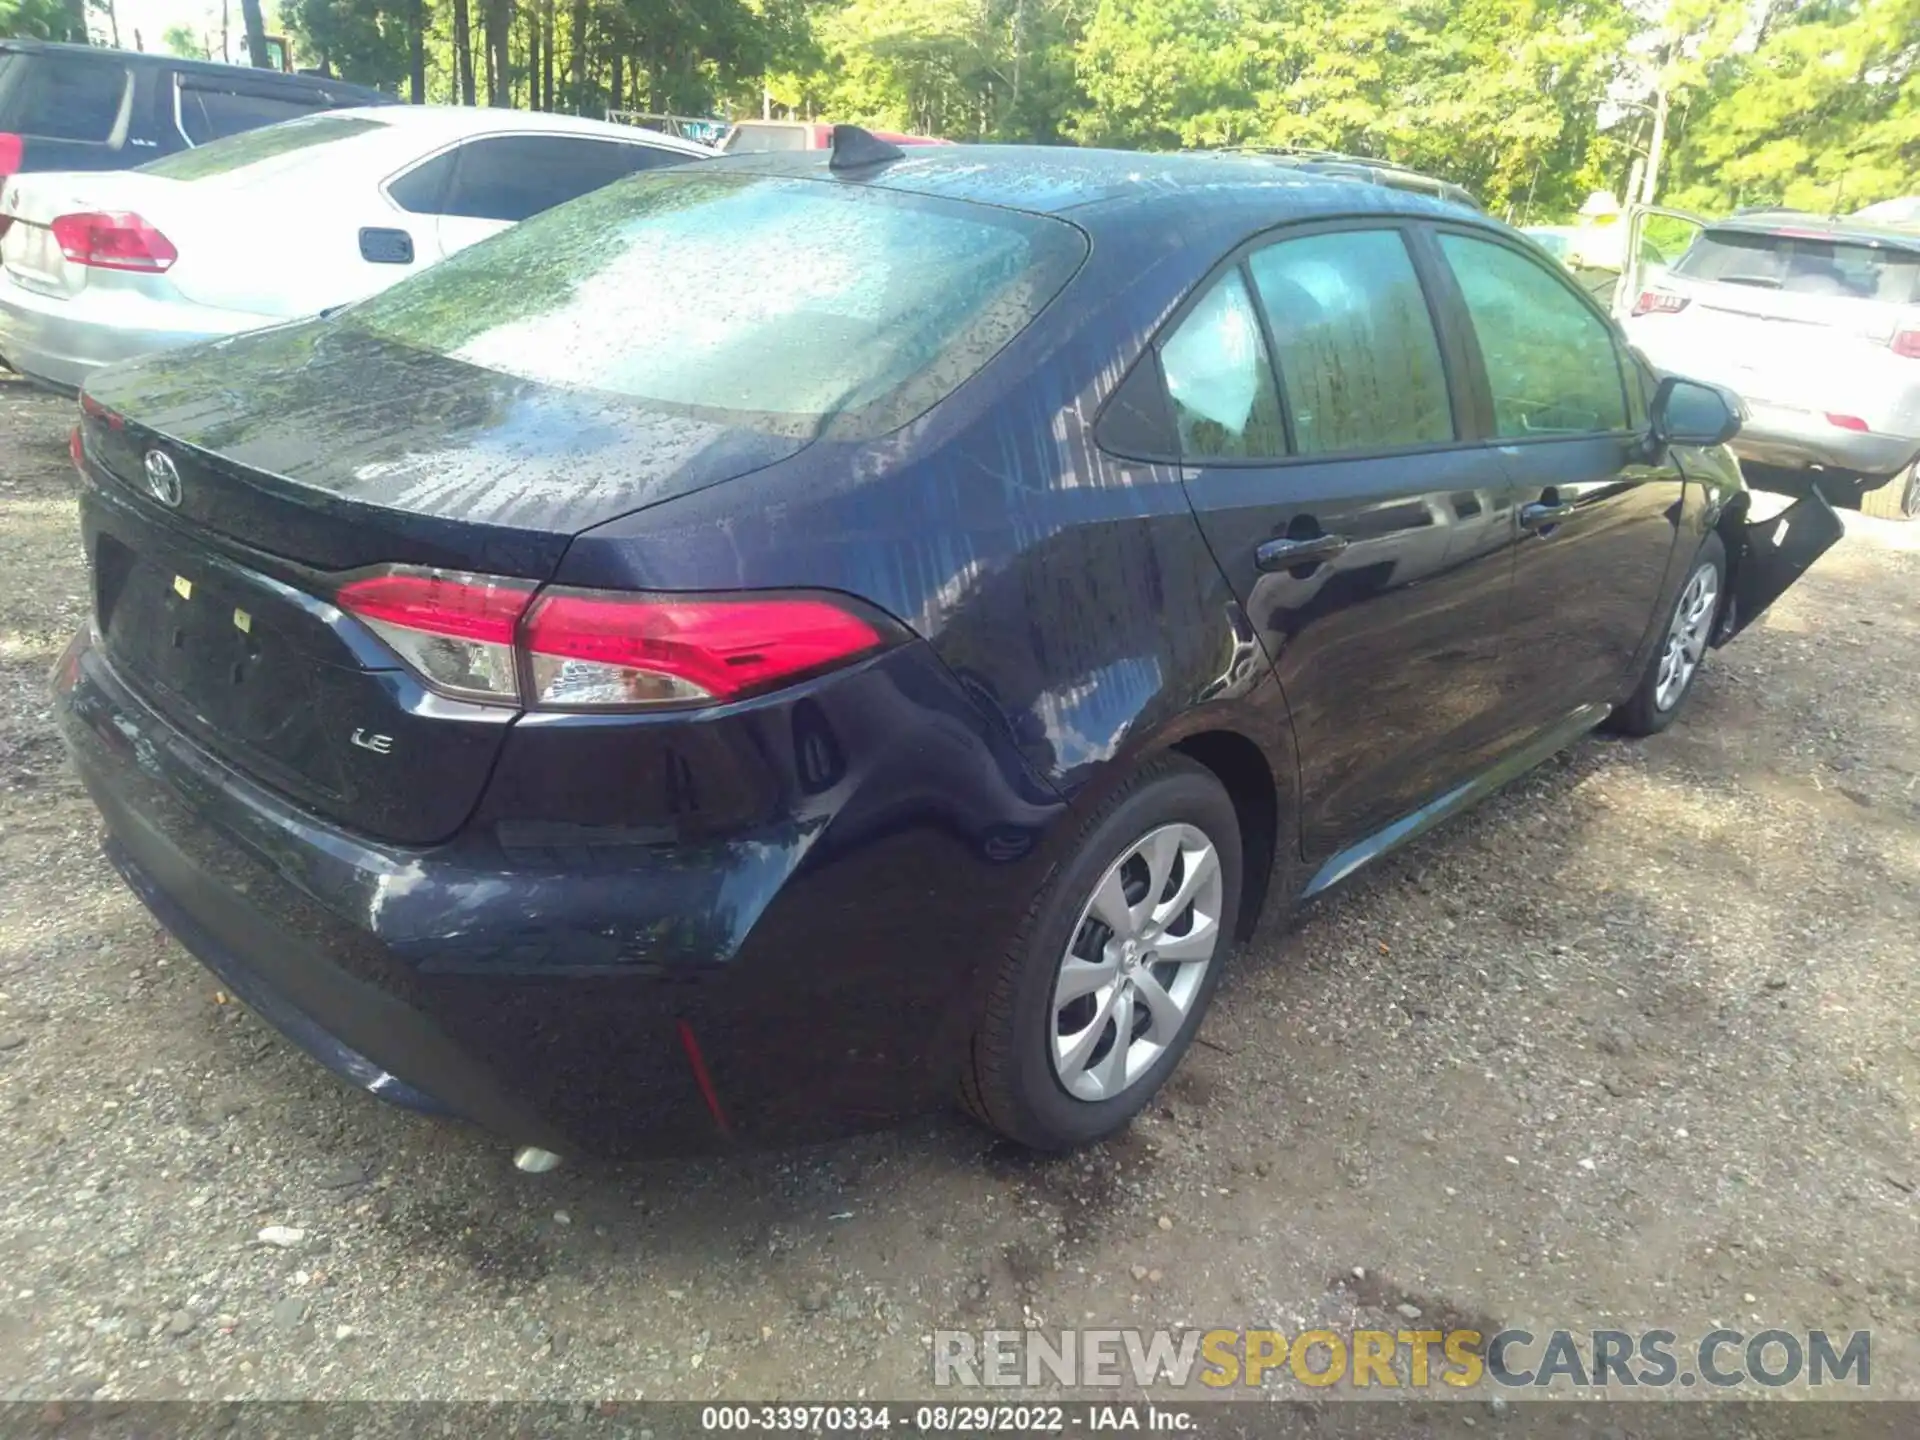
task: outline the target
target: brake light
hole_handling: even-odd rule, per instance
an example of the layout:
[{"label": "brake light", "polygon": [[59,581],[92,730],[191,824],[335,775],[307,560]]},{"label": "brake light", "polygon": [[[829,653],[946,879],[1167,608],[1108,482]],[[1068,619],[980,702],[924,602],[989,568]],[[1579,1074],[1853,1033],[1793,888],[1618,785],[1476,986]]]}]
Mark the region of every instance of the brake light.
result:
[{"label": "brake light", "polygon": [[1690,298],[1667,291],[1645,290],[1639,295],[1630,311],[1632,317],[1653,313],[1675,313],[1685,308]]},{"label": "brake light", "polygon": [[526,619],[524,643],[530,655],[534,705],[566,708],[724,702],[847,662],[881,647],[882,637],[872,624],[831,599],[811,596],[740,596],[701,598],[561,589],[543,593]]},{"label": "brake light", "polygon": [[513,641],[517,624],[535,588],[530,582],[435,570],[396,569],[350,581],[336,596],[336,604],[364,621],[434,688],[466,698],[514,703],[520,698]]},{"label": "brake light", "polygon": [[125,420],[122,415],[106,406],[89,393],[83,391],[80,396],[80,407],[84,415],[100,420],[112,429],[119,430],[124,428]]},{"label": "brake light", "polygon": [[80,425],[75,425],[70,432],[69,443],[69,451],[70,459],[76,470],[84,475],[85,469],[84,439]]},{"label": "brake light", "polygon": [[49,227],[64,257],[70,262],[87,267],[141,273],[162,273],[179,258],[174,245],[159,231],[136,214],[125,212],[87,212],[58,216]]},{"label": "brake light", "polygon": [[0,133],[0,182],[19,171],[24,160],[24,136],[11,133]]},{"label": "brake light", "polygon": [[783,685],[874,653],[887,643],[880,626],[838,599],[818,594],[691,596],[555,588],[535,594],[532,583],[463,573],[401,567],[352,580],[337,593],[338,606],[365,622],[433,687],[458,697],[552,709],[636,708],[721,703]]},{"label": "brake light", "polygon": [[1828,423],[1838,428],[1858,432],[1867,432],[1869,427],[1866,421],[1860,417],[1828,412],[1825,416]]},{"label": "brake light", "polygon": [[1895,354],[1903,357],[1920,359],[1920,329],[1910,329],[1896,333],[1891,343],[1891,348]]}]

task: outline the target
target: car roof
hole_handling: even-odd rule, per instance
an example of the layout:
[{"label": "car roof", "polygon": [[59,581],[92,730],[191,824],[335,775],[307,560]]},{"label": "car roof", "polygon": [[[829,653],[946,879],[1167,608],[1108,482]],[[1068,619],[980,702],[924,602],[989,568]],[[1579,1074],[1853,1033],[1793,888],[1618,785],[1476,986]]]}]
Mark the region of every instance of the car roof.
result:
[{"label": "car roof", "polygon": [[1781,235],[1871,244],[1920,251],[1920,230],[1912,226],[1846,217],[1833,217],[1791,210],[1744,211],[1727,219],[1709,222],[1706,228],[1713,233],[1738,232]]},{"label": "car roof", "polygon": [[600,120],[544,112],[445,105],[395,105],[337,109],[327,113],[334,117],[363,117],[418,138],[451,139],[498,133],[552,133],[635,140],[694,155],[716,155],[714,148],[657,131]]},{"label": "car roof", "polygon": [[361,99],[367,105],[396,105],[398,100],[374,88],[326,76],[269,69],[98,46],[43,41],[21,37],[0,37],[0,51],[12,51],[25,54],[44,53],[86,58],[129,66],[172,69],[184,73],[232,78],[236,75]]},{"label": "car roof", "polygon": [[[1486,222],[1485,214],[1466,205],[1349,176],[1277,164],[1266,158],[1218,153],[1151,153],[1066,147],[999,145],[954,145],[910,148],[899,159],[842,177],[879,187],[1044,214],[1072,214],[1077,223],[1104,224],[1122,217],[1127,221],[1184,215],[1202,195],[1226,210],[1255,207],[1279,221],[1362,212],[1419,214]],[[714,163],[731,171],[816,178],[830,176],[830,151],[733,153]]]}]

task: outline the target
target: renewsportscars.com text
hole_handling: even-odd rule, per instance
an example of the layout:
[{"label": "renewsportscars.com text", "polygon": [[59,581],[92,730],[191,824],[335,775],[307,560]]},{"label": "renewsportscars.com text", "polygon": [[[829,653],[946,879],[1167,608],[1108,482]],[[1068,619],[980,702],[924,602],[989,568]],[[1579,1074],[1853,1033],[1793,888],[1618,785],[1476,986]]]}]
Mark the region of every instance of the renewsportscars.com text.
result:
[{"label": "renewsportscars.com text", "polygon": [[1871,1384],[1871,1332],[1714,1329],[1691,1339],[1670,1330],[1556,1330],[1539,1334],[1515,1327],[1488,1335],[1476,1330],[1307,1330],[1294,1335],[1272,1329],[1149,1331],[1123,1329],[939,1331],[933,1335],[933,1382],[938,1387],[1194,1387],[1217,1393],[1276,1385],[1370,1389],[1454,1387],[1639,1389],[1834,1386],[1864,1389]]}]

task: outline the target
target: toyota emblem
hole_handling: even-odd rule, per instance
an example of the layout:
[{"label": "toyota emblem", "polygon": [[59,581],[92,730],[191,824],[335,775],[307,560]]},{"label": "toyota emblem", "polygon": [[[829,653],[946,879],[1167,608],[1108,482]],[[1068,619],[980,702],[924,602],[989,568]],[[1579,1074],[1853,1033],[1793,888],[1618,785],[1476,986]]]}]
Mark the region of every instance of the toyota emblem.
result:
[{"label": "toyota emblem", "polygon": [[156,449],[147,451],[143,466],[144,479],[147,490],[158,502],[170,508],[178,508],[182,499],[182,481],[176,466],[170,456]]}]

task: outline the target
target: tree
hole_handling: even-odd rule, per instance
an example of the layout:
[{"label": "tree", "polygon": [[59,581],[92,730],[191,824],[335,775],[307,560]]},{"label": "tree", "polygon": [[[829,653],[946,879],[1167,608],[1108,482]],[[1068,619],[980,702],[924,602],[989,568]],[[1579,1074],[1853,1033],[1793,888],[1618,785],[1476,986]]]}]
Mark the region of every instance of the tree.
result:
[{"label": "tree", "polygon": [[256,68],[268,68],[271,63],[266,43],[265,30],[260,0],[242,0],[242,12],[249,53],[249,63]]},{"label": "tree", "polygon": [[167,52],[181,58],[204,60],[211,58],[202,36],[186,25],[177,24],[169,27],[163,32],[162,44]]},{"label": "tree", "polygon": [[84,9],[78,12],[65,0],[0,0],[0,35],[83,43],[87,40]]}]

